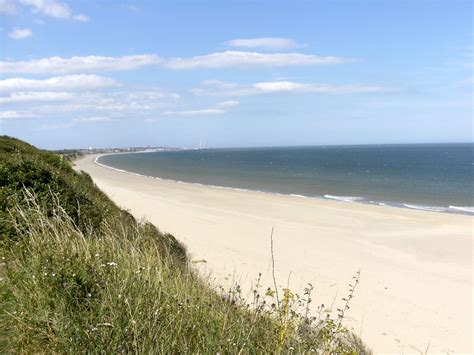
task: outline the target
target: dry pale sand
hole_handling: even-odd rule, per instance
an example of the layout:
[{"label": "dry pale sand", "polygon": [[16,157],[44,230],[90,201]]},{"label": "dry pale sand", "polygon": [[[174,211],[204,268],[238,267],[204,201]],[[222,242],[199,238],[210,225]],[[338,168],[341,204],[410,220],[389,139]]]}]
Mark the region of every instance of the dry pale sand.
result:
[{"label": "dry pale sand", "polygon": [[145,217],[164,231],[170,232],[185,244],[194,260],[205,260],[207,263],[196,263],[203,272],[211,272],[218,282],[226,284],[235,279],[247,289],[261,271],[265,285],[271,286],[270,230],[274,227],[274,252],[279,285],[286,286],[288,282],[293,289],[302,290],[309,281],[315,286],[314,300],[318,303],[341,305],[340,299],[347,294],[349,282],[357,270],[361,269],[361,279],[349,312],[347,323],[376,353],[409,353],[425,351],[429,345],[429,353],[473,353],[473,217],[303,198],[281,195],[216,188],[156,179],[115,171],[94,164],[94,156],[87,156],[76,163],[78,168],[90,174],[97,185],[119,205],[129,210],[137,217]]}]

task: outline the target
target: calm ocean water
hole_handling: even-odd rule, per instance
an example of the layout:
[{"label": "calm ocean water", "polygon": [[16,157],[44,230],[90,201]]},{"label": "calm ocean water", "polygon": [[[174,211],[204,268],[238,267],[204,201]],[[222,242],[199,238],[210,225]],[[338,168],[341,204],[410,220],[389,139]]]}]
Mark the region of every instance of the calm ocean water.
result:
[{"label": "calm ocean water", "polygon": [[211,149],[155,152],[109,155],[99,158],[98,162],[114,168],[149,176],[194,183],[310,197],[334,199],[343,201],[387,205],[400,207],[452,213],[474,214],[474,144],[445,144],[427,145],[395,145],[304,147],[228,149]]}]

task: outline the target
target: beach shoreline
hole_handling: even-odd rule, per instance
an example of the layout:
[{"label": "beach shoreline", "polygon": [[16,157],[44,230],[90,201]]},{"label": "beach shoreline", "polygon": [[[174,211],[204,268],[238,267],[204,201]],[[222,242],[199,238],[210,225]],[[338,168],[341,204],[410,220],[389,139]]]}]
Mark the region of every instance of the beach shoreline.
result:
[{"label": "beach shoreline", "polygon": [[223,284],[238,281],[247,290],[261,271],[263,286],[270,286],[270,230],[274,228],[276,270],[279,285],[299,291],[309,282],[315,286],[314,300],[319,303],[338,305],[339,300],[346,295],[352,277],[361,268],[361,281],[352,304],[347,325],[378,353],[392,353],[424,351],[430,343],[430,352],[472,352],[472,294],[473,217],[465,215],[432,212],[294,196],[214,187],[154,178],[104,167],[95,163],[96,155],[90,155],[76,161],[76,168],[89,173],[97,185],[120,206],[127,209],[138,218],[146,218],[162,230],[173,234],[186,245],[194,261],[206,261],[193,264],[204,274],[211,273],[216,283]]},{"label": "beach shoreline", "polygon": [[395,208],[399,208],[432,212],[438,212],[474,216],[474,207],[470,206],[458,206],[449,204],[445,206],[429,205],[418,202],[402,201],[379,200],[360,196],[326,194],[316,195],[300,193],[295,193],[267,190],[262,190],[249,187],[237,187],[228,185],[204,183],[199,181],[188,181],[178,180],[171,177],[166,178],[156,175],[149,175],[140,173],[135,171],[118,168],[99,161],[101,157],[120,154],[121,155],[147,153],[152,153],[167,152],[170,150],[149,150],[147,151],[126,152],[98,154],[95,159],[95,163],[104,167],[117,171],[150,178],[167,181],[172,181],[184,184],[194,184],[200,186],[204,186],[221,189],[225,189],[282,195],[288,195],[300,198],[323,200],[333,200],[347,203],[351,203],[381,206]]}]

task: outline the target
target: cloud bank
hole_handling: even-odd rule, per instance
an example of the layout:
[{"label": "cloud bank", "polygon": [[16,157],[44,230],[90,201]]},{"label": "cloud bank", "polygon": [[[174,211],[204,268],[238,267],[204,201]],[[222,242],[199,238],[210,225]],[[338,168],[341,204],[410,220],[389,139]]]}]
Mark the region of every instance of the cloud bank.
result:
[{"label": "cloud bank", "polygon": [[74,98],[74,94],[67,92],[15,92],[7,96],[0,96],[0,104],[25,103],[51,101],[55,102],[60,101],[69,100]]},{"label": "cloud bank", "polygon": [[277,93],[311,93],[334,94],[374,93],[390,91],[390,89],[385,87],[376,85],[354,84],[336,85],[332,84],[304,83],[300,83],[285,81],[260,82],[252,84],[244,85],[216,80],[203,81],[204,88],[197,88],[190,91],[198,96],[244,96]]},{"label": "cloud bank", "polygon": [[159,64],[163,61],[156,55],[134,55],[130,56],[115,57],[97,56],[77,56],[69,58],[53,57],[38,59],[33,59],[26,61],[4,61],[0,62],[0,72],[5,74],[10,73],[40,74],[61,74],[79,72],[104,71],[121,71],[137,69],[146,66]]},{"label": "cloud bank", "polygon": [[268,66],[279,67],[286,66],[307,65],[338,64],[345,63],[352,60],[346,58],[327,56],[308,55],[297,53],[264,53],[237,51],[225,51],[202,56],[198,56],[187,58],[176,58],[164,61],[163,66],[173,69],[227,68],[232,67],[255,67]]},{"label": "cloud bank", "polygon": [[352,61],[352,59],[332,56],[321,56],[296,53],[264,53],[237,51],[227,51],[186,58],[176,58],[164,59],[156,55],[151,54],[135,55],[118,57],[96,56],[77,56],[69,58],[53,57],[37,59],[33,59],[26,61],[0,61],[0,73],[51,74],[61,74],[83,72],[114,71],[121,71],[138,69],[146,66],[159,65],[165,68],[177,70],[206,69],[213,69],[239,67],[276,67],[306,65],[319,65],[340,64]]},{"label": "cloud bank", "polygon": [[121,85],[118,82],[110,78],[96,75],[90,75],[82,74],[80,75],[70,75],[54,77],[47,79],[37,79],[15,78],[0,80],[0,92],[28,90],[64,90],[89,89],[87,90],[109,87],[117,87]]}]

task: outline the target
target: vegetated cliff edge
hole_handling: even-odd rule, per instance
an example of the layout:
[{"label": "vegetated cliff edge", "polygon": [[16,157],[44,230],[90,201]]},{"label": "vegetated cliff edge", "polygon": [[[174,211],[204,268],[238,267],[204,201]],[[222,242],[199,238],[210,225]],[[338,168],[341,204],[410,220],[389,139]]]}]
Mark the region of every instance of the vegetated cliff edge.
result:
[{"label": "vegetated cliff edge", "polygon": [[4,135],[0,140],[0,272],[0,351],[109,352],[209,352],[246,353],[307,351],[353,353],[369,352],[361,342],[342,326],[343,311],[340,318],[312,317],[304,311],[311,302],[310,288],[300,297],[285,289],[280,298],[274,290],[256,289],[252,301],[241,296],[239,287],[219,292],[212,288],[189,267],[185,248],[172,235],[162,233],[148,222],[139,222],[126,211],[120,209],[96,186],[87,174],[75,172],[67,159]]}]

